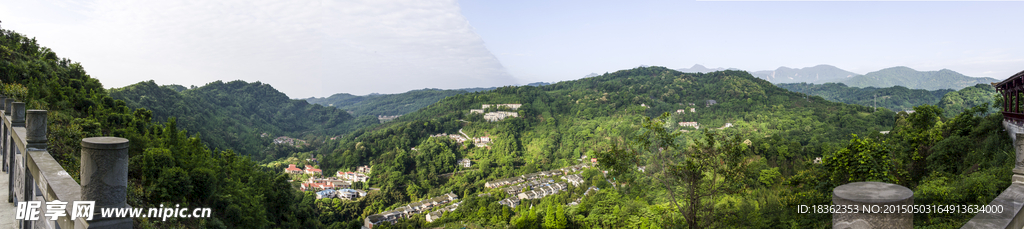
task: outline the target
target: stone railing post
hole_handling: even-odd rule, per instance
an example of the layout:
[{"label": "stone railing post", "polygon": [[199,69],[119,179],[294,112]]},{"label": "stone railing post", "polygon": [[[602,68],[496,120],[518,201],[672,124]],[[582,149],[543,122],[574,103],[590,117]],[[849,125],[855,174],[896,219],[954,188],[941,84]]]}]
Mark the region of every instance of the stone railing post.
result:
[{"label": "stone railing post", "polygon": [[47,146],[47,110],[26,110],[26,139],[27,143],[26,147],[30,150],[46,150]]},{"label": "stone railing post", "polygon": [[24,127],[25,125],[25,113],[26,115],[25,104],[22,102],[15,102],[11,103],[11,107],[12,105],[11,122],[13,127]]},{"label": "stone railing post", "polygon": [[913,191],[900,185],[878,182],[855,182],[839,186],[833,189],[832,205],[856,206],[858,213],[834,213],[832,220],[833,228],[840,229],[881,228],[913,228],[913,213],[894,214],[884,212],[887,206],[913,205]]},{"label": "stone railing post", "polygon": [[[25,195],[25,201],[34,201],[36,196],[34,192],[36,188],[34,179],[42,179],[40,178],[33,177],[28,165],[29,150],[45,150],[46,140],[46,110],[24,110],[24,103],[16,102],[14,109],[14,114],[20,114],[21,118],[25,121],[24,117],[28,117],[28,125],[26,126],[26,134],[31,140],[31,136],[37,136],[41,135],[41,141],[43,146],[40,148],[26,147],[26,152],[22,153],[26,159],[25,160],[26,165],[24,169],[25,173],[24,191]],[[33,221],[24,220],[25,228],[32,228]],[[13,124],[13,120],[16,115],[12,115],[12,126]]]},{"label": "stone railing post", "polygon": [[[126,208],[128,168],[128,150],[129,142],[126,138],[110,137],[93,137],[82,139],[81,161],[80,170],[82,200],[96,202],[95,209],[108,208]],[[89,228],[132,228],[132,218],[101,218],[100,215],[95,215],[93,220],[89,224]]]}]

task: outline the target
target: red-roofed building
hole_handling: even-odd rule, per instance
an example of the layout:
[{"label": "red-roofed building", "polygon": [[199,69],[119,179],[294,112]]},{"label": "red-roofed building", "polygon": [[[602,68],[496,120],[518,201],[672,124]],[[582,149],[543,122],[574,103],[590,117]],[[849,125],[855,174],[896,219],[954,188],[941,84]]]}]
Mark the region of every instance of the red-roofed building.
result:
[{"label": "red-roofed building", "polygon": [[302,173],[302,169],[297,168],[294,164],[289,164],[289,167],[284,170],[285,173],[294,174],[300,174]]},{"label": "red-roofed building", "polygon": [[302,191],[317,191],[327,189],[331,189],[335,188],[335,184],[329,182],[327,183],[302,183],[300,189]]},{"label": "red-roofed building", "polygon": [[322,170],[314,168],[314,167],[310,165],[306,165],[305,168],[305,173],[308,174],[314,175],[318,175],[322,174]]}]

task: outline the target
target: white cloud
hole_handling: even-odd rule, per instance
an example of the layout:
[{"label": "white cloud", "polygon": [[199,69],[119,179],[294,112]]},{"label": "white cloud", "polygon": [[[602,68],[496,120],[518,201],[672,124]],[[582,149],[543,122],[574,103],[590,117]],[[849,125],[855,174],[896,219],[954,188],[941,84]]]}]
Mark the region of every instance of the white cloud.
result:
[{"label": "white cloud", "polygon": [[[325,96],[340,92],[362,94],[375,92],[392,93],[427,87],[450,88],[504,85],[516,83],[485,47],[461,14],[457,3],[450,1],[279,1],[264,0],[190,1],[131,1],[97,0],[92,2],[17,3],[7,7],[0,6],[5,28],[38,37],[41,44],[52,48],[60,55],[83,63],[89,73],[109,87],[119,87],[150,79],[162,84],[202,85],[215,80],[263,81],[293,97]],[[65,20],[51,20],[56,15]],[[30,12],[25,9],[45,9]]]},{"label": "white cloud", "polygon": [[[342,2],[326,1],[324,5],[326,28],[333,28],[325,31],[327,52],[325,60],[338,61],[337,67],[331,66],[325,73],[339,78],[326,77],[325,87],[355,84],[371,87],[386,82],[403,81],[421,87],[453,88],[508,85],[516,83],[494,56],[487,50],[481,38],[475,34],[468,22],[461,14],[457,3],[453,1],[422,1],[404,0],[400,1],[346,1]],[[352,80],[352,78],[363,78],[367,80]]]}]

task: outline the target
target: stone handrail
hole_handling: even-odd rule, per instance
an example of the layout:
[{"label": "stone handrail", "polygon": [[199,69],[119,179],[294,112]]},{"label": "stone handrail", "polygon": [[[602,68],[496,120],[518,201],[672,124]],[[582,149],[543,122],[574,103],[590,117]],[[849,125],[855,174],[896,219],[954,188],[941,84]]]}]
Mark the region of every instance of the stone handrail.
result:
[{"label": "stone handrail", "polygon": [[1015,166],[1013,172],[1011,185],[1000,193],[989,205],[996,205],[1003,206],[1002,212],[996,213],[981,213],[977,214],[961,228],[1012,228],[1016,229],[1024,227],[1024,126],[1008,117],[1004,117],[1003,126],[1013,140],[1013,145],[1015,152]]},{"label": "stone handrail", "polygon": [[[8,202],[17,204],[28,201],[39,201],[44,203],[39,207],[39,220],[19,220],[18,225],[22,228],[132,228],[131,218],[101,218],[96,214],[91,221],[81,217],[72,220],[71,216],[81,215],[74,212],[73,205],[74,201],[96,201],[92,214],[98,213],[100,207],[131,207],[125,205],[127,184],[127,140],[120,138],[122,147],[103,147],[112,144],[102,141],[110,137],[96,138],[87,138],[82,140],[81,177],[84,182],[105,178],[103,183],[116,183],[103,185],[99,188],[79,185],[47,151],[47,110],[25,110],[25,104],[0,95],[0,120],[0,153],[3,159],[3,170],[9,177],[9,195]],[[65,202],[64,214],[53,221],[46,215],[46,202]],[[97,171],[84,171],[88,168],[94,168],[98,166],[107,166]],[[103,157],[88,157],[97,154],[110,155]]]}]

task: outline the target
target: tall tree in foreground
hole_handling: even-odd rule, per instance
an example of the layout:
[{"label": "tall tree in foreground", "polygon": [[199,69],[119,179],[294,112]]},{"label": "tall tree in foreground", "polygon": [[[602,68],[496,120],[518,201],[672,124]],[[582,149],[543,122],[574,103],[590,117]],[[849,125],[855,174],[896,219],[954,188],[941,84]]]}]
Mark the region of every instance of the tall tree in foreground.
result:
[{"label": "tall tree in foreground", "polygon": [[[703,131],[703,138],[694,140],[692,145],[684,145],[679,137],[680,133],[667,129],[666,121],[669,117],[668,112],[655,119],[644,117],[641,127],[625,148],[615,147],[607,153],[598,154],[600,164],[611,170],[612,176],[626,184],[633,184],[642,172],[646,177],[653,177],[666,191],[673,207],[682,215],[686,224],[690,228],[714,227],[720,221],[713,219],[727,213],[715,211],[714,200],[716,195],[738,192],[738,186],[728,185],[730,180],[742,179],[745,164],[743,158],[746,147],[738,137],[722,140],[723,136],[715,132]],[[644,167],[644,172],[639,171],[639,167]]]}]

